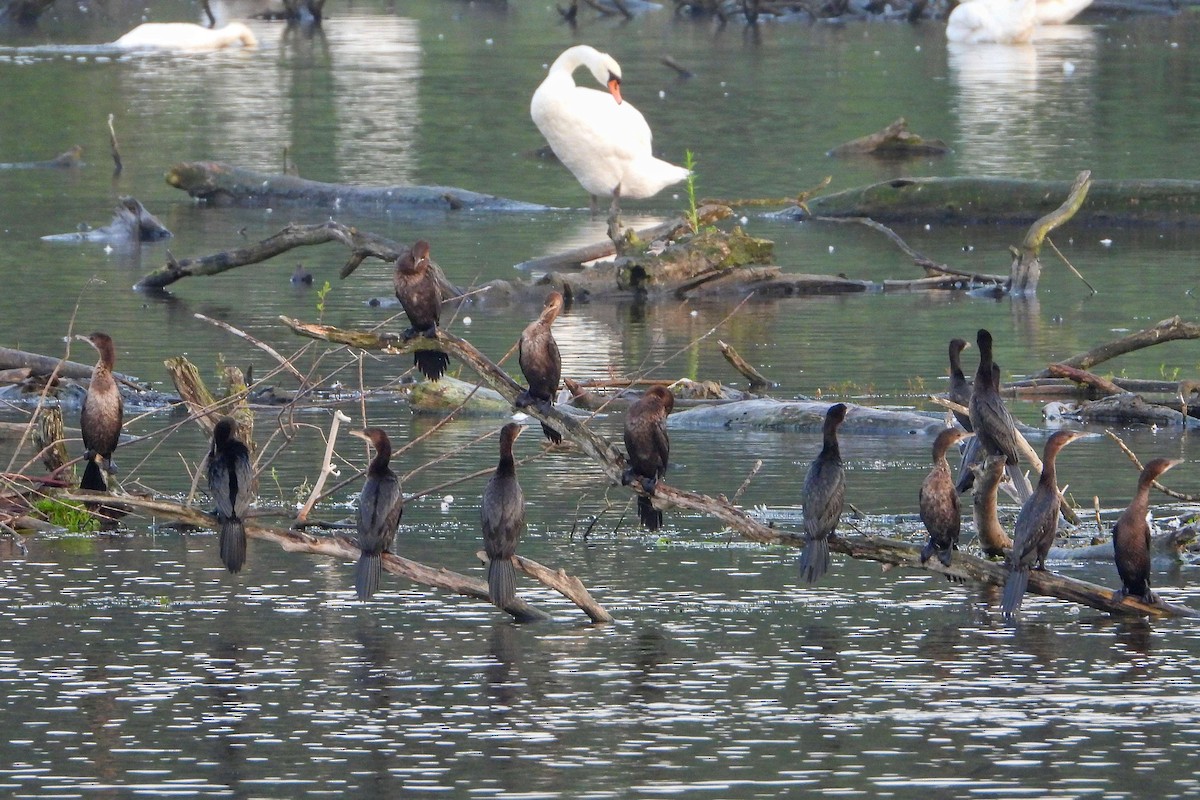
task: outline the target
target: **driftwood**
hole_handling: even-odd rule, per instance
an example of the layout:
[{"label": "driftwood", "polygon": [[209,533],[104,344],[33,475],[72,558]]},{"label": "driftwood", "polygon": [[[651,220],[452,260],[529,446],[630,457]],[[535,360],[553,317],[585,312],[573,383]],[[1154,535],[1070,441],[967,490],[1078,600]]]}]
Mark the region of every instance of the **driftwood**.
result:
[{"label": "driftwood", "polygon": [[906,119],[901,117],[879,131],[843,144],[828,151],[826,155],[832,157],[842,157],[856,155],[868,155],[891,159],[948,154],[952,149],[940,139],[925,139],[909,130]]},{"label": "driftwood", "polygon": [[[673,414],[668,418],[668,426],[689,429],[742,429],[820,431],[830,403],[814,401],[783,401],[765,398],[754,399],[695,408]],[[905,435],[918,434],[934,435],[945,428],[942,416],[850,405],[850,410],[840,429],[844,433],[897,434]]]},{"label": "driftwood", "polygon": [[[397,354],[419,349],[442,349],[462,361],[511,402],[524,389],[467,341],[440,330],[436,339],[418,338],[403,343],[395,336],[344,330],[282,317],[281,321],[299,336]],[[830,539],[830,549],[852,557],[945,574],[998,586],[1004,585],[1008,572],[1005,566],[958,552],[951,567],[943,567],[936,558],[920,564],[920,545],[874,536],[838,536]],[[681,490],[660,480],[652,499],[665,507],[678,507],[702,513],[722,522],[745,539],[766,544],[802,547],[805,541],[803,534],[775,529],[757,521],[725,499]],[[1200,612],[1163,601],[1151,606],[1131,597],[1115,599],[1113,590],[1046,571],[1035,571],[1030,575],[1028,591],[1075,602],[1108,612],[1156,616],[1200,616]],[[611,482],[619,484],[626,465],[624,456],[610,441],[579,421],[550,409],[528,408],[531,415],[554,426],[594,460]],[[645,491],[637,481],[627,488],[639,494]]]},{"label": "driftwood", "polygon": [[83,149],[79,144],[72,147],[55,158],[47,161],[23,162],[0,162],[0,170],[43,169],[63,169],[78,168],[84,166],[82,159]]},{"label": "driftwood", "polygon": [[[1178,340],[1188,340],[1200,338],[1200,325],[1184,322],[1178,315],[1159,322],[1153,326],[1098,346],[1082,354],[1058,362],[1066,366],[1086,370],[1113,358],[1164,342]],[[1051,370],[1047,369],[1029,376],[1033,378],[1051,377]]]},{"label": "driftwood", "polygon": [[1046,370],[1055,377],[1065,378],[1078,383],[1086,385],[1100,395],[1117,395],[1124,394],[1125,390],[1111,381],[1093,373],[1063,364],[1052,364]]},{"label": "driftwood", "polygon": [[742,357],[734,347],[718,339],[718,346],[722,355],[732,367],[749,380],[751,391],[760,391],[775,385],[765,377]]},{"label": "driftwood", "polygon": [[[1177,562],[1181,560],[1181,552],[1197,538],[1197,531],[1195,527],[1189,526],[1151,535],[1150,550],[1151,558]],[[1090,561],[1111,562],[1114,558],[1113,542],[1110,540],[1101,543],[1083,546],[1056,546],[1051,548],[1047,557],[1047,562],[1075,562]]]},{"label": "driftwood", "polygon": [[[935,178],[901,178],[811,198],[806,209],[794,206],[775,213],[780,218],[804,220],[813,217],[868,217],[884,223],[976,224],[997,223],[1028,225],[1056,209],[1072,188],[1072,182],[969,177]],[[1155,225],[1200,225],[1200,181],[1162,179],[1158,180],[1092,181],[1086,199],[1073,218],[1075,224],[1096,226]]]},{"label": "driftwood", "polygon": [[1155,425],[1166,428],[1180,428],[1185,427],[1189,429],[1200,427],[1200,420],[1186,415],[1166,406],[1149,403],[1137,395],[1125,393],[1086,403],[1069,415],[1084,422],[1105,425]]},{"label": "driftwood", "polygon": [[503,198],[448,186],[400,186],[366,187],[316,182],[289,175],[261,173],[218,162],[185,162],[173,165],[166,174],[167,184],[187,192],[192,197],[214,205],[237,205],[254,207],[287,205],[319,208],[388,211],[451,211],[532,212],[554,210],[548,206]]},{"label": "driftwood", "polygon": [[[77,380],[90,380],[94,366],[30,352],[0,347],[0,369],[30,370],[31,374],[40,377],[50,376],[57,368],[59,377]],[[113,373],[117,380],[134,388],[144,388],[136,377],[123,374]]]},{"label": "driftwood", "polygon": [[[361,550],[346,536],[319,536],[300,531],[256,524],[252,518],[244,524],[248,538],[273,542],[287,552],[299,552],[330,556],[346,560],[357,560]],[[390,553],[384,553],[382,563],[385,570],[416,583],[488,602],[488,588],[486,582],[439,567],[433,567]],[[605,609],[593,600],[581,583],[560,572],[522,558],[517,564],[518,568],[535,579],[548,575],[554,578],[545,585],[565,595],[595,622],[608,622],[613,618]],[[123,504],[184,523],[212,529],[216,523],[215,516],[195,508],[159,499],[148,499],[120,496],[119,501]],[[519,620],[532,621],[549,619],[551,615],[517,598],[503,610]],[[98,495],[88,492],[63,492],[56,495],[62,499],[93,503]],[[111,495],[101,495],[111,501]],[[347,592],[351,583],[348,576]]]},{"label": "driftwood", "polygon": [[1071,187],[1067,197],[1059,207],[1041,217],[1030,227],[1019,248],[1013,248],[1013,260],[1010,270],[1009,292],[1016,296],[1026,296],[1036,294],[1042,268],[1040,257],[1041,246],[1050,232],[1068,221],[1075,215],[1086,200],[1091,183],[1091,172],[1086,170],[1079,173]]},{"label": "driftwood", "polygon": [[125,196],[120,199],[112,221],[104,227],[70,233],[49,235],[41,237],[42,241],[65,242],[74,242],[83,241],[119,244],[160,241],[174,235],[134,197]]}]

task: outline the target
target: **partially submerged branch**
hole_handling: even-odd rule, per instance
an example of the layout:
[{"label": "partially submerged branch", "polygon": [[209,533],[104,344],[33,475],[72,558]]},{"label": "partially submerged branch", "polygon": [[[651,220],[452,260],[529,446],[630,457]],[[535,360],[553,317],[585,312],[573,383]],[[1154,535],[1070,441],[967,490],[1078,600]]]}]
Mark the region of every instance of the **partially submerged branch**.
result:
[{"label": "partially submerged branch", "polygon": [[[1059,362],[1063,365],[1085,370],[1089,370],[1096,365],[1121,355],[1164,342],[1178,340],[1188,340],[1200,338],[1200,325],[1185,322],[1178,315],[1162,320],[1153,326],[1098,346],[1084,353]],[[1052,373],[1048,368],[1029,377],[1034,378],[1051,377]]]}]

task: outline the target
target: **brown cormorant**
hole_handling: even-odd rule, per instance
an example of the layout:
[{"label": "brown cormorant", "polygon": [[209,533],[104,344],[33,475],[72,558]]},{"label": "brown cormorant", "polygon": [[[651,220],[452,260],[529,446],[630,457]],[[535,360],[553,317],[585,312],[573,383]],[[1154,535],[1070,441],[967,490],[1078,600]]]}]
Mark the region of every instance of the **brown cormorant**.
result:
[{"label": "brown cormorant", "polygon": [[123,402],[112,372],[115,361],[115,347],[111,336],[101,332],[94,332],[86,336],[76,334],[76,338],[86,341],[98,352],[99,356],[82,406],[80,421],[83,442],[86,449],[86,462],[80,488],[95,491],[107,491],[107,482],[96,460],[102,457],[107,472],[112,473],[116,471],[112,461],[112,455],[118,444],[123,422]]},{"label": "brown cormorant", "polygon": [[[623,484],[630,484],[637,480],[648,495],[653,495],[658,479],[665,475],[668,466],[670,446],[667,430],[667,418],[673,409],[674,395],[666,386],[656,385],[647,390],[628,410],[624,428],[624,441],[628,457],[628,466],[623,476]],[[662,511],[654,507],[651,498],[645,495],[638,495],[637,504],[639,519],[644,527],[652,531],[659,529],[663,521]]]},{"label": "brown cormorant", "polygon": [[[979,365],[975,374],[974,383],[969,405],[971,424],[983,453],[990,455],[1004,455],[1009,475],[1016,487],[1019,498],[1023,501],[1030,497],[1031,488],[1019,465],[1019,447],[1015,422],[999,393],[999,367],[993,362],[993,341],[990,332],[981,328],[977,333],[977,345],[979,349]],[[957,488],[962,491],[970,487],[971,479],[969,471]]]},{"label": "brown cormorant", "polygon": [[934,441],[932,452],[932,468],[924,480],[919,491],[919,508],[921,518],[929,534],[928,542],[921,552],[920,561],[923,565],[934,554],[944,566],[949,567],[952,562],[952,551],[958,547],[961,524],[957,495],[946,458],[947,449],[970,434],[957,427],[942,430]]},{"label": "brown cormorant", "polygon": [[516,552],[518,541],[525,528],[525,504],[522,489],[517,479],[513,454],[513,443],[525,428],[517,423],[508,423],[501,429],[499,449],[500,455],[498,464],[484,491],[482,498],[481,517],[485,551],[489,559],[488,574],[489,600],[502,609],[511,604],[515,596],[515,569],[512,560]]},{"label": "brown cormorant", "polygon": [[219,524],[219,547],[221,560],[232,574],[242,570],[246,556],[246,535],[243,522],[246,513],[254,498],[253,477],[248,448],[236,436],[237,422],[230,417],[224,417],[215,425],[208,461],[207,473],[209,490],[216,504],[215,514]]},{"label": "brown cormorant", "polygon": [[[543,410],[553,404],[561,378],[561,357],[551,329],[552,324],[563,309],[564,299],[558,291],[552,291],[547,296],[540,316],[524,328],[519,341],[519,365],[530,387],[518,397],[515,404],[519,409],[536,402]],[[554,444],[561,443],[562,437],[557,430],[543,422],[541,426],[545,437]]]},{"label": "brown cormorant", "polygon": [[[442,298],[436,275],[430,267],[429,253],[430,247],[428,241],[418,240],[396,260],[394,282],[395,293],[409,319],[410,327],[403,334],[405,342],[419,335],[436,339],[441,308]],[[436,381],[445,373],[449,363],[449,355],[438,350],[416,350],[414,354],[414,363],[420,372],[430,379]]]},{"label": "brown cormorant", "polygon": [[404,508],[404,502],[399,479],[389,466],[392,450],[389,438],[383,429],[373,427],[362,431],[352,430],[351,435],[364,439],[374,447],[375,454],[367,469],[367,476],[360,494],[357,515],[357,527],[358,545],[361,552],[355,571],[355,585],[358,599],[365,600],[372,596],[379,587],[382,553],[390,551]]},{"label": "brown cormorant", "polygon": [[1116,567],[1122,582],[1122,588],[1113,595],[1118,600],[1126,596],[1134,596],[1149,604],[1157,603],[1157,598],[1150,590],[1150,547],[1151,531],[1147,520],[1150,487],[1158,477],[1183,461],[1164,458],[1158,458],[1147,463],[1140,474],[1135,494],[1129,505],[1123,512],[1113,528],[1113,542]]},{"label": "brown cormorant", "polygon": [[800,560],[801,575],[806,584],[811,585],[827,572],[830,565],[828,539],[833,536],[844,505],[845,477],[836,431],[847,415],[847,406],[841,402],[828,408],[823,425],[823,448],[808,469],[804,483],[803,513],[806,544]]},{"label": "brown cormorant", "polygon": [[1019,608],[1027,586],[1029,570],[1033,569],[1044,570],[1044,561],[1054,541],[1061,504],[1061,497],[1056,483],[1055,460],[1058,453],[1064,446],[1085,434],[1083,432],[1059,430],[1050,437],[1044,448],[1042,471],[1037,485],[1020,510],[1014,527],[1013,544],[1008,560],[1009,574],[1003,591],[1002,608],[1005,616],[1012,616]]},{"label": "brown cormorant", "polygon": [[973,499],[973,518],[983,551],[987,556],[1002,557],[1012,546],[1012,541],[999,522],[997,502],[999,486],[1005,475],[1005,456],[991,456],[971,466],[975,476]]}]

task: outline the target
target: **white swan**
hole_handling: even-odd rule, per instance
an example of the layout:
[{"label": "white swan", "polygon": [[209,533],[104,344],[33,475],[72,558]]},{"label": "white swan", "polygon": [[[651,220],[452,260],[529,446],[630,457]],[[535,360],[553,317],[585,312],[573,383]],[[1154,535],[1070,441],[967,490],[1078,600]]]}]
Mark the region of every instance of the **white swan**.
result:
[{"label": "white swan", "polygon": [[182,52],[195,52],[221,49],[239,44],[244,47],[257,47],[258,42],[254,34],[243,22],[232,22],[215,31],[192,23],[146,23],[139,25],[116,40],[113,45],[128,50],[160,50]]},{"label": "white swan", "polygon": [[969,0],[955,7],[948,17],[946,35],[948,41],[967,44],[984,43],[1023,43],[1031,40],[1038,21],[1037,0]]},{"label": "white swan", "polygon": [[1037,25],[1060,25],[1068,22],[1092,4],[1093,0],[1037,0]]},{"label": "white swan", "polygon": [[[610,229],[617,218],[620,197],[646,198],[688,177],[688,170],[654,157],[652,153],[652,133],[642,114],[628,102],[623,102],[620,94],[621,68],[613,58],[587,45],[578,45],[565,50],[553,63],[548,74],[533,95],[530,107],[531,117],[557,157],[593,197],[611,196],[613,200]],[[608,87],[608,93],[575,85],[573,72],[584,65],[600,84]]]}]

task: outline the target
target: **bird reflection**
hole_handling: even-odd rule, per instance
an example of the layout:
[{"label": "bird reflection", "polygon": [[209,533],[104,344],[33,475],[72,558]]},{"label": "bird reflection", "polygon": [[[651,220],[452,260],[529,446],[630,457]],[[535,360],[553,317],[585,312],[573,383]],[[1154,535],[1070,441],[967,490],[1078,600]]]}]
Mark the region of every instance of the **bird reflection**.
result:
[{"label": "bird reflection", "polygon": [[[1082,25],[1039,27],[1034,42],[1016,45],[947,43],[949,72],[956,92],[955,108],[960,122],[955,148],[966,172],[984,176],[1030,176],[1031,164],[1037,169],[1040,154],[1047,168],[1058,163],[1052,150],[1064,147],[1063,120],[1088,118],[1074,116],[1094,103],[1092,74],[1095,70],[1098,37],[1093,30]],[[1087,153],[1075,153],[1086,160]]]},{"label": "bird reflection", "polygon": [[639,631],[635,640],[634,669],[631,678],[635,693],[643,695],[658,695],[663,693],[663,688],[654,682],[659,668],[671,662],[668,650],[670,639],[659,628],[651,627]]},{"label": "bird reflection", "polygon": [[1014,640],[1017,647],[1034,656],[1039,663],[1048,665],[1061,655],[1060,636],[1054,624],[1044,623],[1018,623],[1015,630]]},{"label": "bird reflection", "polygon": [[484,688],[493,702],[492,712],[499,715],[507,714],[520,698],[523,683],[519,678],[519,668],[521,664],[521,630],[506,620],[495,624],[492,629],[488,642],[488,651],[494,660],[483,669]]},{"label": "bird reflection", "polygon": [[1139,655],[1145,656],[1150,654],[1153,630],[1149,621],[1143,618],[1118,621],[1115,626],[1115,639],[1116,643]]},{"label": "bird reflection", "polygon": [[209,713],[216,735],[210,738],[216,743],[215,760],[221,765],[220,782],[229,789],[234,798],[250,797],[243,785],[245,778],[245,742],[248,717],[245,706],[249,701],[241,685],[244,681],[244,667],[238,660],[245,650],[239,643],[224,638],[211,653],[207,666],[210,675],[207,684],[214,702]]}]

